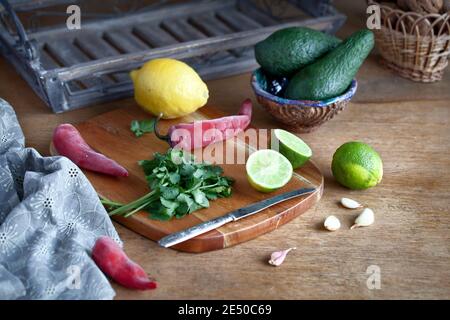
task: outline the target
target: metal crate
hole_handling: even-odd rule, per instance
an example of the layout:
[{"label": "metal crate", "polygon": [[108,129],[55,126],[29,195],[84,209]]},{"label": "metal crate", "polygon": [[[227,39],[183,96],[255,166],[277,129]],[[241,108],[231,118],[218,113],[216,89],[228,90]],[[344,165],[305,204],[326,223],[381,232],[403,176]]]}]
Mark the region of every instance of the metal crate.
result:
[{"label": "metal crate", "polygon": [[[14,0],[0,0],[0,49],[2,53],[43,100],[57,113],[132,95],[133,89],[128,72],[149,60],[160,57],[170,57],[184,60],[197,70],[205,80],[247,72],[257,67],[252,48],[254,44],[263,39],[276,30],[291,26],[306,26],[332,34],[345,22],[345,16],[336,11],[329,0],[265,0],[141,1],[120,1]],[[68,16],[66,9],[68,5],[76,3],[81,9],[81,30],[69,30],[65,22]]]}]

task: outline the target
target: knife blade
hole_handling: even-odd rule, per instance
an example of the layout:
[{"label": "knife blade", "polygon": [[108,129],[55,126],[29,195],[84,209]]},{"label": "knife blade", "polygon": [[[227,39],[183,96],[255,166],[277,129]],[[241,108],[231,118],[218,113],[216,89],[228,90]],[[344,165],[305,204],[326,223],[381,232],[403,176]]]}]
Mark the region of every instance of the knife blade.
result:
[{"label": "knife blade", "polygon": [[238,209],[229,213],[214,219],[201,223],[197,225],[164,237],[158,241],[158,244],[163,247],[167,248],[190,239],[207,232],[213,230],[230,222],[239,220],[257,213],[274,205],[300,196],[312,193],[317,189],[311,188],[302,188],[288,192],[263,200],[243,208]]}]

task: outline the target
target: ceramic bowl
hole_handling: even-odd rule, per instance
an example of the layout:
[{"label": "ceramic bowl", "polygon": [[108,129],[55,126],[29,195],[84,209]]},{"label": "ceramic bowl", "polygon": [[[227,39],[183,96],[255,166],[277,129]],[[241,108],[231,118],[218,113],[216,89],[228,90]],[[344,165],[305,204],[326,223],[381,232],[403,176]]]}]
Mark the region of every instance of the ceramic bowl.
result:
[{"label": "ceramic bowl", "polygon": [[354,95],[357,89],[357,81],[354,79],[346,92],[339,96],[329,99],[321,101],[297,100],[291,100],[276,96],[266,91],[267,85],[267,79],[262,69],[258,69],[252,73],[251,83],[258,101],[273,117],[283,124],[285,128],[291,131],[302,133],[307,133],[315,130],[343,110]]}]

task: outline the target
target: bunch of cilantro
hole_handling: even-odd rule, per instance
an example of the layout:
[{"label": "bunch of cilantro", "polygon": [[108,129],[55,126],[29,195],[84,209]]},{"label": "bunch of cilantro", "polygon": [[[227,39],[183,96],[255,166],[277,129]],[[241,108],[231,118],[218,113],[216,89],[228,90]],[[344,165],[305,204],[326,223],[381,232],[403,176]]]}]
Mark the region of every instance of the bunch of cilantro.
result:
[{"label": "bunch of cilantro", "polygon": [[139,162],[144,171],[151,192],[140,198],[132,202],[125,205],[115,203],[106,199],[102,199],[102,203],[111,209],[109,215],[120,215],[128,217],[142,210],[149,212],[149,218],[166,221],[172,219],[173,217],[180,218],[197,210],[209,207],[209,201],[217,199],[231,196],[232,190],[233,179],[223,176],[223,169],[218,166],[205,163],[197,163],[191,154],[178,149],[169,149],[166,154],[155,153],[153,160],[143,160]]}]

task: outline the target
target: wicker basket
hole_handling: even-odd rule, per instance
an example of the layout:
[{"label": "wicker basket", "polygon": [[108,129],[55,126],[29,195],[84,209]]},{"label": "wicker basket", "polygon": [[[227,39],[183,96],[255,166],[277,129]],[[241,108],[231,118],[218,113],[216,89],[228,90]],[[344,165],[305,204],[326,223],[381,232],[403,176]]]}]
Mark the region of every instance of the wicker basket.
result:
[{"label": "wicker basket", "polygon": [[[424,82],[434,82],[442,79],[444,71],[448,64],[448,59],[450,55],[450,17],[449,13],[443,14],[421,14],[414,12],[407,12],[384,5],[380,5],[381,17],[381,29],[377,29],[373,30],[376,38],[376,43],[382,57],[382,61],[386,66],[395,71],[401,76],[415,81]],[[368,4],[379,4],[375,1],[369,0]]]}]

